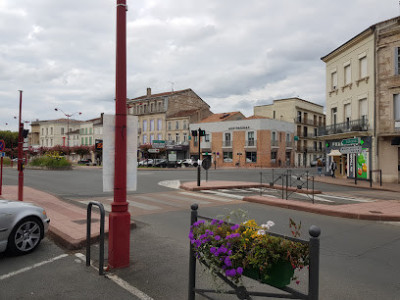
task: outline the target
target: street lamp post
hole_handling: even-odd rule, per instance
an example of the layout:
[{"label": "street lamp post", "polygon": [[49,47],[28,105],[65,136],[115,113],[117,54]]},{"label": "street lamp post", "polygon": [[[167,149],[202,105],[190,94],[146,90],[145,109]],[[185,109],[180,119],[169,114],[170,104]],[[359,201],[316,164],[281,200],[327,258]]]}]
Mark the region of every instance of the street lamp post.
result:
[{"label": "street lamp post", "polygon": [[21,121],[22,115],[21,117],[22,111],[22,90],[19,90],[20,97],[19,98],[19,120],[18,125],[19,125],[18,146],[18,199],[19,201],[23,201],[23,183],[24,179],[23,170],[23,124]]},{"label": "street lamp post", "polygon": [[57,111],[59,111],[63,113],[67,118],[67,147],[69,150],[69,141],[70,137],[69,130],[70,118],[75,115],[77,114],[79,115],[83,114],[81,112],[77,112],[70,114],[65,113],[64,111],[59,108],[55,108],[54,110]]}]

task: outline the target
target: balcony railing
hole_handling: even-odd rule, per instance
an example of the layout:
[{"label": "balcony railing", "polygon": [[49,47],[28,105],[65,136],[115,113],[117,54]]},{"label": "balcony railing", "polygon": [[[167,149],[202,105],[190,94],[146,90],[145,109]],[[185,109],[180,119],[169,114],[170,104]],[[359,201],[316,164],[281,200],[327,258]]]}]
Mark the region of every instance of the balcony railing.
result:
[{"label": "balcony railing", "polygon": [[303,152],[309,153],[322,152],[323,150],[317,147],[307,146],[297,146],[296,148],[296,152],[300,152],[305,153]]},{"label": "balcony railing", "polygon": [[312,119],[308,119],[300,118],[302,119],[296,118],[295,117],[294,122],[297,124],[301,124],[314,126],[318,126],[318,121]]},{"label": "balcony railing", "polygon": [[232,147],[232,141],[230,140],[227,140],[223,141],[223,147]]},{"label": "balcony railing", "polygon": [[278,140],[271,140],[271,146],[276,147],[280,146],[279,145],[279,144]]},{"label": "balcony railing", "polygon": [[246,140],[246,147],[256,147],[256,141],[254,140]]},{"label": "balcony railing", "polygon": [[346,122],[342,123],[338,123],[319,128],[318,130],[319,132],[319,136],[335,134],[358,131],[368,131],[369,127],[367,118],[362,118],[364,119],[353,120]]},{"label": "balcony railing", "polygon": [[288,148],[292,148],[293,146],[293,141],[286,141],[286,147]]}]

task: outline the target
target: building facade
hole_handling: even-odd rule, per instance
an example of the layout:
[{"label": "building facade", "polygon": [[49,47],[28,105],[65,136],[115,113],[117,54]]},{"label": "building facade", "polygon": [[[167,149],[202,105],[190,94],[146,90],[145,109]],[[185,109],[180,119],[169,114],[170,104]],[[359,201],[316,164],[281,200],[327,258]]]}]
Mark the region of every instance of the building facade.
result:
[{"label": "building facade", "polygon": [[268,105],[254,106],[254,115],[259,116],[263,116],[272,119],[280,120],[292,123],[295,130],[294,143],[294,156],[295,158],[294,165],[300,167],[308,167],[312,161],[314,161],[318,158],[325,156],[325,145],[322,141],[318,139],[318,128],[325,125],[325,115],[323,111],[323,106],[298,98],[290,98],[286,99],[274,100],[272,104]]},{"label": "building facade", "polygon": [[368,179],[378,180],[377,175],[374,171],[382,170],[382,178],[384,182],[399,182],[400,141],[398,141],[400,126],[396,127],[397,121],[400,117],[397,99],[400,92],[400,78],[398,70],[400,39],[399,17],[373,25],[322,58],[326,65],[326,126],[318,131],[327,144],[327,162],[336,161],[338,168],[336,175],[343,177]]},{"label": "building facade", "polygon": [[200,120],[212,114],[209,105],[202,100],[197,94],[190,89],[154,94],[151,93],[151,89],[147,88],[147,94],[127,101],[128,109],[128,114],[138,116],[138,146],[145,145],[152,145],[154,141],[161,141],[165,142],[167,151],[176,153],[178,159],[183,159],[189,157],[189,124]]},{"label": "building facade", "polygon": [[[212,161],[213,165],[217,167],[276,167],[293,166],[293,143],[294,131],[293,124],[285,121],[269,119],[260,117],[252,117],[233,121],[223,121],[195,123],[190,125],[190,130],[205,130],[205,136],[200,138],[200,142],[201,160],[208,156]],[[191,156],[196,159],[199,158],[199,152],[198,137],[193,137],[190,144],[190,148]]]}]

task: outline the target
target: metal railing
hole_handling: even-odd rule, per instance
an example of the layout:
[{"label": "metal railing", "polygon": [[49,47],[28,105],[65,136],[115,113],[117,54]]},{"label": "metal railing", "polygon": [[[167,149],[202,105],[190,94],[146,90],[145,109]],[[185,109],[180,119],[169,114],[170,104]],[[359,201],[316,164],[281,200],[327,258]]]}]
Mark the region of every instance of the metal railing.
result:
[{"label": "metal railing", "polygon": [[105,212],[103,204],[98,202],[92,201],[88,203],[87,212],[87,225],[86,248],[86,266],[90,266],[90,256],[91,234],[91,214],[92,206],[94,205],[99,207],[100,211],[100,243],[99,266],[99,275],[104,275],[104,230],[105,216]]},{"label": "metal railing", "polygon": [[324,127],[320,127],[318,128],[319,136],[349,132],[358,131],[369,131],[368,120],[367,118],[362,118],[364,119],[352,120],[347,122],[332,124],[334,125],[329,125]]},{"label": "metal railing", "polygon": [[[287,293],[277,293],[253,291],[248,291],[245,286],[236,284],[221,273],[217,272],[214,274],[232,288],[232,290],[224,291],[212,289],[204,289],[196,288],[196,264],[197,260],[208,268],[211,267],[200,257],[196,258],[194,249],[194,245],[190,244],[189,261],[189,275],[188,300],[195,300],[196,293],[208,299],[215,299],[206,294],[211,293],[218,293],[236,295],[238,299],[252,299],[251,295],[266,298],[277,298],[298,299],[319,300],[319,278],[320,236],[321,232],[320,228],[312,224],[309,229],[310,238],[307,240],[291,237],[271,232],[267,234],[303,244],[308,244],[309,250],[308,286],[308,293],[306,294],[294,289],[290,287],[273,287]],[[191,209],[190,224],[192,225],[200,219],[211,221],[213,219],[198,215],[198,204],[192,204]]]}]

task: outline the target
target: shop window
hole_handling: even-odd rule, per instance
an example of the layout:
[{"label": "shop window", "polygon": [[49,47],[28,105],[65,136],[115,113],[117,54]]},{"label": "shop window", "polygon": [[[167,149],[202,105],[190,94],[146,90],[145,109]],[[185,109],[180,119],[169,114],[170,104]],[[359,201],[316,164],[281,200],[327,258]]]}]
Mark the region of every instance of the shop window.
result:
[{"label": "shop window", "polygon": [[257,161],[257,152],[246,152],[246,163],[256,163]]},{"label": "shop window", "polygon": [[231,152],[223,152],[223,158],[224,162],[233,162],[233,153]]}]

